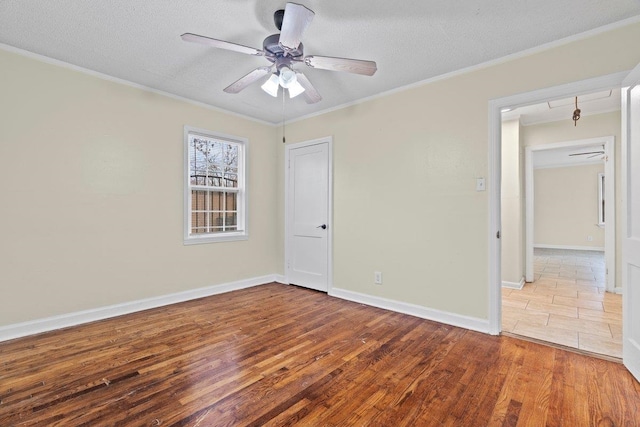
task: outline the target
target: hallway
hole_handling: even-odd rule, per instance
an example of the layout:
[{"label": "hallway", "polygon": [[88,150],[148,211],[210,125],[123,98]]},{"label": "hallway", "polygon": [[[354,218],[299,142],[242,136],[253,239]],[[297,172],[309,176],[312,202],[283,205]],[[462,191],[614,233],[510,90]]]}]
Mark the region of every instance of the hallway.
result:
[{"label": "hallway", "polygon": [[522,290],[502,288],[502,331],[507,332],[582,350],[617,358],[622,358],[622,295],[605,292],[605,265],[603,252],[536,248],[534,256],[534,282],[525,284]]}]

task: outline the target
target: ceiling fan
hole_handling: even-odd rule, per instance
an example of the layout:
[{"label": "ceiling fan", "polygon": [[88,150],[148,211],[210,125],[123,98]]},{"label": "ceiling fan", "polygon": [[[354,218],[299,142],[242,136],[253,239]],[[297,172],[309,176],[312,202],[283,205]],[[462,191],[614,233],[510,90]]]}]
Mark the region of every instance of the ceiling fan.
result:
[{"label": "ceiling fan", "polygon": [[604,150],[604,145],[601,150],[595,151],[590,151],[578,153],[569,154],[569,156],[579,156],[588,155],[587,159],[588,158],[591,158],[599,156],[604,155],[605,151]]},{"label": "ceiling fan", "polygon": [[274,22],[280,33],[271,35],[264,39],[262,50],[230,42],[189,33],[182,34],[182,40],[256,56],[264,56],[272,65],[257,68],[224,89],[225,93],[238,93],[251,84],[270,74],[269,78],[262,86],[262,90],[277,98],[280,86],[288,90],[290,99],[302,93],[307,103],[312,104],[320,101],[322,97],[303,73],[294,69],[294,64],[303,63],[308,67],[334,71],[341,71],[371,76],[378,70],[375,61],[370,61],[322,56],[304,56],[304,47],[300,40],[304,32],[311,22],[314,16],[314,12],[304,6],[294,3],[287,3],[284,10],[279,10],[274,13]]}]

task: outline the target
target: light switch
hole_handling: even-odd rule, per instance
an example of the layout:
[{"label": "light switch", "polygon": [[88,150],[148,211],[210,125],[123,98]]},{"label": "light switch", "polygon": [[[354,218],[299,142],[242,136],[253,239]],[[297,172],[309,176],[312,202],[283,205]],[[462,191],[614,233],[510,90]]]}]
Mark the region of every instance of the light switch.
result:
[{"label": "light switch", "polygon": [[481,177],[480,177],[476,179],[476,191],[485,191],[485,178]]}]

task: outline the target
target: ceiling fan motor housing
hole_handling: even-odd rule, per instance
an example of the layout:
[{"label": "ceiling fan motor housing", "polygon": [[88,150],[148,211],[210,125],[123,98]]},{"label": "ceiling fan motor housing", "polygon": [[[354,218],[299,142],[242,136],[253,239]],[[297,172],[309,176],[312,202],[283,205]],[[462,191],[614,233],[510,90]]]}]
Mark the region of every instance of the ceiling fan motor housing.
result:
[{"label": "ceiling fan motor housing", "polygon": [[285,49],[279,44],[280,34],[273,34],[264,39],[263,44],[263,49],[266,53],[265,57],[275,63],[275,58],[284,56],[286,51],[288,57],[294,58],[298,58],[302,56],[304,51],[303,45],[304,44],[300,43],[297,49],[285,51]]}]

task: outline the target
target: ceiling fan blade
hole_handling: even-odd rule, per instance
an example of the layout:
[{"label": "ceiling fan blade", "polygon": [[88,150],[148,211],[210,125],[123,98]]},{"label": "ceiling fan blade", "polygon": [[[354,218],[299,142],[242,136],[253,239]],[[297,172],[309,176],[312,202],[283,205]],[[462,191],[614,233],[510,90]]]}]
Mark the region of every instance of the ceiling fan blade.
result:
[{"label": "ceiling fan blade", "polygon": [[297,80],[300,84],[305,90],[302,95],[304,96],[305,100],[308,104],[318,103],[322,98],[321,96],[304,74],[300,72],[296,72]]},{"label": "ceiling fan blade", "polygon": [[246,75],[230,85],[224,89],[224,92],[229,93],[237,93],[256,81],[267,75],[271,73],[272,67],[261,67],[252,71]]},{"label": "ceiling fan blade", "polygon": [[238,44],[211,38],[190,33],[186,33],[181,35],[182,40],[190,42],[198,43],[221,49],[224,49],[241,53],[258,56],[264,56],[264,51]]},{"label": "ceiling fan blade", "polygon": [[293,3],[286,3],[279,41],[280,45],[288,49],[293,50],[297,49],[300,43],[302,35],[311,22],[314,16],[314,12],[304,6]]},{"label": "ceiling fan blade", "polygon": [[304,58],[305,65],[315,68],[336,71],[341,71],[358,74],[372,76],[377,70],[377,64],[373,61],[369,61],[352,59],[317,56],[308,56]]},{"label": "ceiling fan blade", "polygon": [[604,151],[596,151],[592,152],[587,152],[579,153],[569,154],[569,156],[576,156],[585,155],[594,154],[598,155],[600,154],[604,154]]}]

